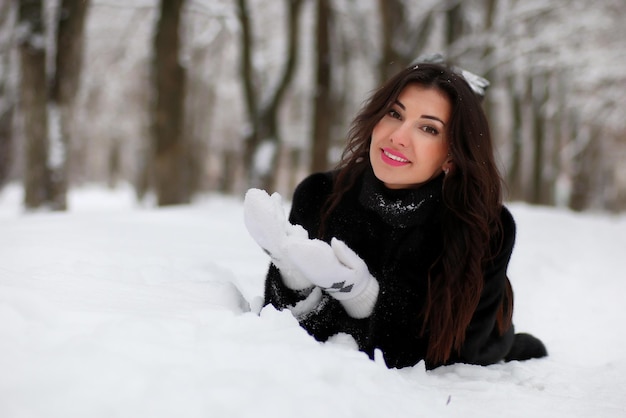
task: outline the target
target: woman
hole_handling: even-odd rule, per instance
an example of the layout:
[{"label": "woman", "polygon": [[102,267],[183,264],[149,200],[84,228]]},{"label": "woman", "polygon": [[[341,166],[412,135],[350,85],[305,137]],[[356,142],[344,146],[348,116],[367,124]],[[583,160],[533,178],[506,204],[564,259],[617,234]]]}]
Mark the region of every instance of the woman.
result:
[{"label": "woman", "polygon": [[513,297],[506,271],[515,240],[515,224],[509,211],[502,205],[501,180],[495,164],[489,128],[478,97],[462,75],[444,65],[425,63],[406,68],[378,89],[355,118],[344,155],[337,170],[308,176],[295,190],[289,221],[285,220],[279,195],[252,189],[247,193],[244,206],[245,222],[252,237],[272,258],[265,286],[265,303],[291,310],[304,328],[321,342],[338,333],[352,334],[360,349],[373,358],[375,350],[381,350],[388,367],[407,367],[424,360],[427,368],[458,362],[486,365],[503,360],[520,360],[547,355],[542,342],[528,334],[515,334],[511,323]]}]

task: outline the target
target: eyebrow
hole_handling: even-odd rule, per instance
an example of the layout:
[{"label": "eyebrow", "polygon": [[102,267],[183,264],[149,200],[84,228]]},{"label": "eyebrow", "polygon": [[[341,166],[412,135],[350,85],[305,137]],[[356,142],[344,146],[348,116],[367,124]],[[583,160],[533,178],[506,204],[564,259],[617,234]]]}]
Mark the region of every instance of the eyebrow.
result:
[{"label": "eyebrow", "polygon": [[[440,122],[444,127],[446,126],[445,122],[439,118],[435,116],[429,115],[421,115],[422,118],[433,120]],[[402,110],[406,110],[406,107],[398,100],[395,101],[395,102]]]},{"label": "eyebrow", "polygon": [[421,115],[422,119],[423,118],[434,120],[439,122],[444,126],[446,125],[442,120],[437,117],[428,115]]}]

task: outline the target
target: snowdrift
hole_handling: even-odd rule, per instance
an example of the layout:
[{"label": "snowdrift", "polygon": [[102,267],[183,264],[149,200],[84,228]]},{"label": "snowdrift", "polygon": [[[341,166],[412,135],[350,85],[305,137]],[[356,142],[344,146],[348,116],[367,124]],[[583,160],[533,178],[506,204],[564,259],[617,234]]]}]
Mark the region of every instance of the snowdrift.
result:
[{"label": "snowdrift", "polygon": [[0,197],[0,416],[5,417],[385,417],[626,417],[626,344],[624,296],[626,289],[626,216],[579,214],[518,204],[509,204],[518,224],[518,239],[509,271],[516,297],[515,323],[517,330],[531,332],[544,340],[551,355],[545,359],[480,367],[460,364],[425,372],[424,365],[393,371],[356,350],[350,338],[341,335],[322,345],[307,335],[289,313],[261,307],[263,280],[269,259],[248,236],[243,225],[241,199],[210,195],[189,206],[166,209],[136,206],[129,188],[107,193],[97,188],[71,192],[69,213],[21,213],[19,188],[9,187]]}]

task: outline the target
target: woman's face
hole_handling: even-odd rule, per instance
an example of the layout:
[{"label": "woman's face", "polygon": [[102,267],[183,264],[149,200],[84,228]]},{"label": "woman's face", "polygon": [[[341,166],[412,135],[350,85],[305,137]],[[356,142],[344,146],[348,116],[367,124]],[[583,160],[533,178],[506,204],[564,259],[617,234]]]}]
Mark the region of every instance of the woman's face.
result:
[{"label": "woman's face", "polygon": [[451,106],[446,96],[434,88],[424,87],[412,83],[404,88],[391,108],[373,128],[370,149],[370,160],[376,177],[391,189],[413,188],[418,187],[439,175],[445,169],[450,167],[451,161],[448,156],[448,128],[451,112]]}]

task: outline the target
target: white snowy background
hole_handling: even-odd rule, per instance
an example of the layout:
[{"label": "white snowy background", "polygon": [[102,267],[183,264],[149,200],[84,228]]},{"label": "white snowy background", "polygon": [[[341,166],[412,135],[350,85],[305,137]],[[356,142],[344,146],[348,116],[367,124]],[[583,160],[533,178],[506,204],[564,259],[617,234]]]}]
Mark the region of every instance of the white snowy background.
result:
[{"label": "white snowy background", "polygon": [[268,259],[249,237],[242,222],[242,199],[208,194],[191,205],[165,209],[136,205],[131,188],[110,192],[95,187],[72,190],[69,213],[22,213],[20,188],[11,185],[0,194],[0,417],[383,417],[626,417],[626,310],[624,302],[626,270],[626,215],[582,214],[518,204],[509,204],[518,224],[518,239],[509,271],[516,295],[515,322],[518,330],[531,332],[544,340],[551,355],[545,359],[480,367],[459,364],[426,372],[422,363],[402,370],[390,370],[356,350],[346,337],[322,345],[302,331],[290,313],[261,307],[262,286]]}]

